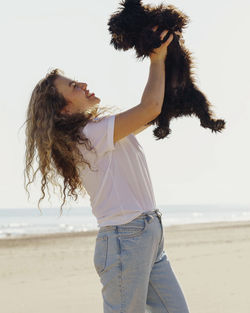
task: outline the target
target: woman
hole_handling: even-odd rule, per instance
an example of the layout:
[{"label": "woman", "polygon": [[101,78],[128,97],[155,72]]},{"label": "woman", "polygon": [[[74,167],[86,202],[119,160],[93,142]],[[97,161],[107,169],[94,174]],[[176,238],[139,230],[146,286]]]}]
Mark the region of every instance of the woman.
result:
[{"label": "woman", "polygon": [[[149,77],[140,104],[122,113],[99,117],[101,111],[108,109],[97,107],[101,100],[88,91],[86,83],[79,83],[61,75],[58,70],[54,70],[38,83],[32,94],[27,113],[26,144],[26,176],[28,180],[26,187],[33,182],[38,170],[42,175],[42,196],[39,202],[43,199],[49,182],[61,188],[57,178],[63,178],[63,201],[61,210],[67,195],[77,198],[79,192],[87,191],[90,196],[92,210],[97,219],[99,228],[96,240],[94,259],[95,267],[103,285],[102,289],[104,313],[144,313],[146,308],[155,313],[188,313],[187,304],[163,248],[164,242],[161,214],[156,206],[152,185],[144,153],[135,135],[147,127],[146,125],[160,114],[164,96],[165,82],[165,59],[167,55],[167,48],[173,38],[172,34],[168,40],[152,52]],[[37,152],[38,168],[34,173],[32,164]],[[161,32],[161,40],[165,37],[168,31]],[[157,26],[152,29],[157,30]]]}]

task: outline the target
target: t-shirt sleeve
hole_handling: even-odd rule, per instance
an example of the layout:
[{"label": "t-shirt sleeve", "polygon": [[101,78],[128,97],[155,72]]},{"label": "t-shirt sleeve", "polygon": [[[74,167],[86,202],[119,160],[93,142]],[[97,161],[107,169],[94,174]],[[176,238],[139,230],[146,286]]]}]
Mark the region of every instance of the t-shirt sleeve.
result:
[{"label": "t-shirt sleeve", "polygon": [[99,121],[93,122],[89,122],[83,129],[85,136],[89,139],[96,150],[97,154],[100,156],[104,155],[106,152],[111,151],[115,149],[113,137],[114,135],[114,129],[115,115],[111,115],[100,119]]}]

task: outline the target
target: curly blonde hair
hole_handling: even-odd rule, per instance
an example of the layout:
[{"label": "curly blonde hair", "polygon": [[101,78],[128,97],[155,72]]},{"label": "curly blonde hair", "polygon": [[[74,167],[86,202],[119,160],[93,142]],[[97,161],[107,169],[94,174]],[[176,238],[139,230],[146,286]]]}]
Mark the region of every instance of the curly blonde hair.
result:
[{"label": "curly blonde hair", "polygon": [[[25,132],[26,136],[26,149],[25,158],[24,181],[25,189],[28,194],[28,198],[30,198],[28,187],[35,179],[39,170],[41,174],[41,189],[42,195],[38,202],[38,208],[41,212],[40,207],[40,203],[45,197],[45,188],[47,189],[50,200],[50,195],[48,183],[52,183],[53,187],[59,187],[61,196],[63,201],[60,207],[62,215],[62,208],[65,203],[66,196],[72,197],[76,201],[78,197],[78,191],[85,197],[86,191],[82,184],[79,174],[79,164],[84,167],[87,165],[91,168],[90,164],[84,158],[82,154],[78,149],[77,144],[84,144],[88,150],[94,149],[89,139],[85,137],[81,130],[89,121],[105,112],[110,112],[111,108],[96,106],[91,112],[68,115],[60,113],[62,108],[67,105],[67,101],[57,90],[54,83],[59,76],[65,73],[61,70],[56,68],[48,73],[45,78],[41,79],[37,84],[32,92],[27,111],[26,128]],[[57,180],[57,174],[63,179],[63,186],[60,185]],[[35,159],[39,165],[34,172],[33,163]]]}]

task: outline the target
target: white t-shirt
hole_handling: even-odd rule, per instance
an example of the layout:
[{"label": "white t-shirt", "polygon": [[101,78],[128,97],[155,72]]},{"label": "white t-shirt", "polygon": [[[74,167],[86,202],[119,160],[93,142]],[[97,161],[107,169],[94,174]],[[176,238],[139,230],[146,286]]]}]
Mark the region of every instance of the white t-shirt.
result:
[{"label": "white t-shirt", "polygon": [[127,223],[131,221],[142,213],[156,209],[156,204],[150,176],[143,149],[133,133],[117,141],[114,146],[113,140],[115,115],[110,115],[103,118],[96,118],[97,122],[90,121],[82,130],[86,137],[90,140],[96,151],[88,151],[83,144],[78,146],[83,155],[84,159],[88,161],[92,166],[92,172],[88,165],[80,170],[80,176],[84,187],[89,195],[93,214],[96,216],[99,227],[110,225],[119,225]]}]

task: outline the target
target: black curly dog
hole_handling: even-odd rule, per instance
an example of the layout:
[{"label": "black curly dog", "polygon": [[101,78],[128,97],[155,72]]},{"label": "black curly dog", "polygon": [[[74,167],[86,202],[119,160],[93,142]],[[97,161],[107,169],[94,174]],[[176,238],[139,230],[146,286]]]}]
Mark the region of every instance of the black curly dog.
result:
[{"label": "black curly dog", "polygon": [[[189,17],[172,5],[167,5],[162,4],[155,7],[148,5],[143,6],[140,0],[126,0],[120,3],[121,8],[113,14],[112,14],[108,23],[109,31],[112,35],[111,43],[117,50],[127,50],[135,47],[137,58],[143,59],[167,40],[172,32],[174,37],[168,48],[168,53],[165,63],[166,67],[165,94],[161,114],[147,125],[157,125],[153,132],[157,140],[162,139],[169,135],[171,132],[169,125],[171,119],[186,115],[190,116],[194,114],[200,119],[201,126],[205,128],[209,128],[214,132],[220,132],[225,126],[225,120],[215,120],[211,109],[211,105],[204,95],[195,84],[195,80],[192,71],[193,64],[192,63],[191,54],[184,46],[184,39],[173,32],[177,31],[181,32],[189,22]],[[170,30],[162,42],[160,36],[161,32],[166,29]],[[152,28],[157,25],[159,26],[156,32]]]}]

